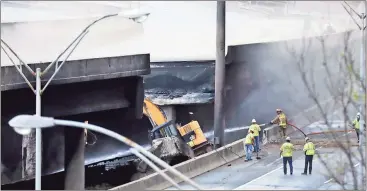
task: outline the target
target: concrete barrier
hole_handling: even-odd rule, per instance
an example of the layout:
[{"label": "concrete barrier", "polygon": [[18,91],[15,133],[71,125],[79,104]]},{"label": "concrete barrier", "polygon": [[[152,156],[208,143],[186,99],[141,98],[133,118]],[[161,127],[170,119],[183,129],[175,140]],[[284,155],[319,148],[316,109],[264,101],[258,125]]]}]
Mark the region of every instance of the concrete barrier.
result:
[{"label": "concrete barrier", "polygon": [[[174,166],[174,168],[190,178],[194,177],[223,165],[229,162],[239,158],[245,155],[243,143],[244,139],[242,139],[205,154],[199,156]],[[135,181],[110,189],[113,190],[147,190],[145,189],[154,190],[159,190],[164,189],[171,186],[171,183],[170,183],[157,173],[155,173]],[[173,179],[177,182],[181,182],[183,181],[165,170],[165,172],[171,177],[176,177]]]}]

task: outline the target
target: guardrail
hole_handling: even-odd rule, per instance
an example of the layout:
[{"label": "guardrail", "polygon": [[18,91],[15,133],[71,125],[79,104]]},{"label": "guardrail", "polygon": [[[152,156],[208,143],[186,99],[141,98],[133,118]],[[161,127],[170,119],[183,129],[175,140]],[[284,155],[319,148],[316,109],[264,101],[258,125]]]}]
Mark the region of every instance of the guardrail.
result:
[{"label": "guardrail", "polygon": [[[183,173],[186,177],[192,178],[201,174],[219,167],[239,158],[245,155],[243,144],[244,139],[242,139],[232,143],[219,148],[210,152],[181,163],[172,167]],[[110,189],[111,190],[147,190],[145,189],[154,190],[162,190],[173,185],[156,172],[152,174],[126,184]],[[178,183],[182,182],[182,180],[174,176],[174,181]],[[167,170],[162,171],[167,173]],[[168,174],[172,176],[168,171]]]}]

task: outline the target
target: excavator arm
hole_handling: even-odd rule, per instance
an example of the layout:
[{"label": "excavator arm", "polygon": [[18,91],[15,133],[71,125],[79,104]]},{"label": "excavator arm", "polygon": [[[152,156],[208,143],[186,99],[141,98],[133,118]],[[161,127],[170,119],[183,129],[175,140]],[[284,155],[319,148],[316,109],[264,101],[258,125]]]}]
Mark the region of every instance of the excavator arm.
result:
[{"label": "excavator arm", "polygon": [[143,114],[147,116],[152,124],[153,126],[153,128],[157,126],[159,126],[167,122],[167,118],[164,112],[156,105],[147,98],[144,99],[143,110]]},{"label": "excavator arm", "polygon": [[174,121],[168,121],[166,116],[163,110],[156,105],[147,98],[145,98],[144,101],[143,110],[143,114],[148,117],[153,127],[150,137],[153,139],[157,138],[166,137],[177,136],[178,134],[177,130],[175,126]]}]

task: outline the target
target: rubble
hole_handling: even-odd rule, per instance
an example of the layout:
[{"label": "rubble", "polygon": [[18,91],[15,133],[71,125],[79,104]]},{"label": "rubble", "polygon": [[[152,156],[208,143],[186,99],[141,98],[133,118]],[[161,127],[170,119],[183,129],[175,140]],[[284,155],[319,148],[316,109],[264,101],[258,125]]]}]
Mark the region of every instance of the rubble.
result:
[{"label": "rubble", "polygon": [[[185,156],[190,159],[194,157],[194,153],[192,149],[185,143],[180,139],[177,137],[163,137],[165,138],[160,138],[153,140],[152,145],[152,146],[148,151],[159,157],[161,159],[168,163],[172,162],[171,161],[174,157]],[[147,172],[149,167],[148,166],[145,162],[140,159],[136,159],[134,162],[136,165],[139,172],[145,173]]]}]

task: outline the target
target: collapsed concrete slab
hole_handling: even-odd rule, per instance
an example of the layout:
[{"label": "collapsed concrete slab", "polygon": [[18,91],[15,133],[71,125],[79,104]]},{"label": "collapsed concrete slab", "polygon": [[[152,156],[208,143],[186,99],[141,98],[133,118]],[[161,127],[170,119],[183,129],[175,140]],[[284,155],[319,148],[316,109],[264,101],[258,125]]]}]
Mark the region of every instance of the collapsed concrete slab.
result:
[{"label": "collapsed concrete slab", "polygon": [[[178,159],[182,158],[182,161],[194,158],[194,153],[192,149],[180,139],[177,137],[163,137],[165,138],[160,138],[153,140],[152,145],[152,146],[148,151],[152,153],[167,163],[172,165],[172,161],[173,163],[182,162],[180,161],[173,161],[175,158]],[[143,161],[140,159],[134,160],[138,173],[134,174],[131,180],[136,180],[148,175],[154,173],[154,170],[150,167]]]}]

